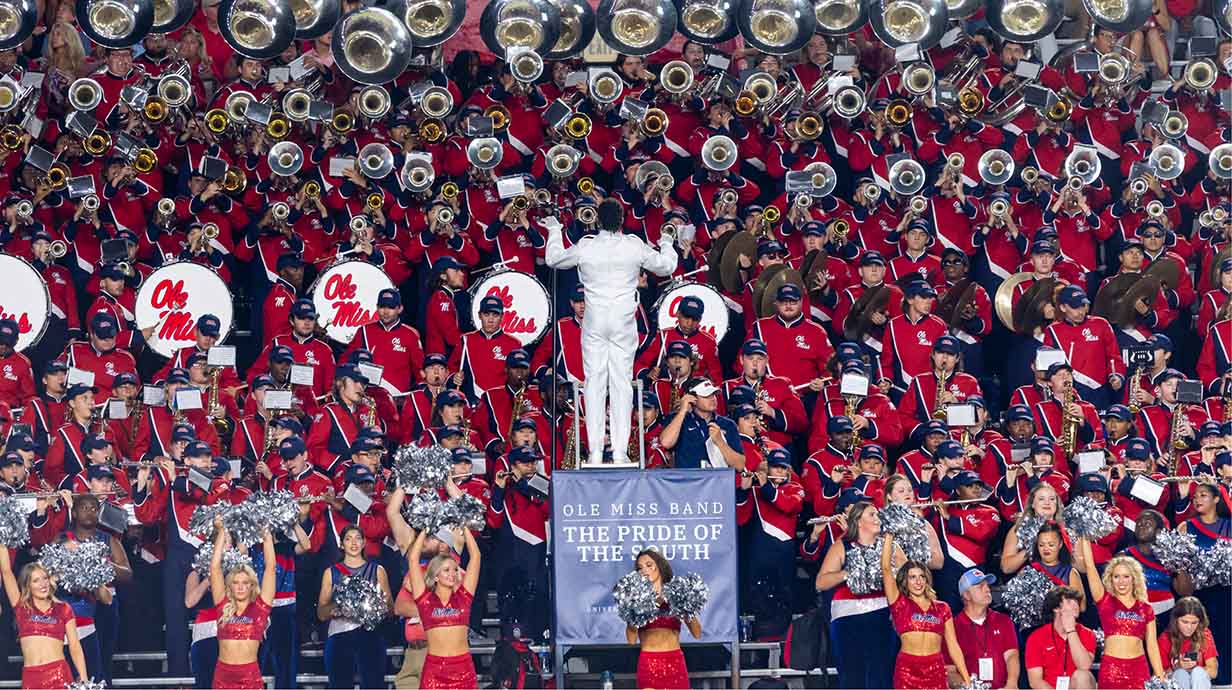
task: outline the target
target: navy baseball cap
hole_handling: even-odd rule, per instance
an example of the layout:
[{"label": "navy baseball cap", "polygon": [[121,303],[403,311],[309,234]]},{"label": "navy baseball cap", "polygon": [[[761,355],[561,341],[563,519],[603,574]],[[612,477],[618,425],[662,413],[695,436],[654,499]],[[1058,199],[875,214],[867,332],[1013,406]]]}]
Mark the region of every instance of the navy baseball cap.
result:
[{"label": "navy baseball cap", "polygon": [[210,337],[220,337],[221,323],[219,318],[212,314],[205,314],[197,319],[196,328],[200,334]]},{"label": "navy baseball cap", "polygon": [[1049,378],[1064,370],[1072,372],[1072,366],[1067,362],[1062,361],[1050,364],[1045,373],[1047,378]]},{"label": "navy baseball cap", "polygon": [[677,340],[669,343],[666,349],[666,357],[678,357],[691,358],[693,354],[693,350],[691,344],[683,340]]},{"label": "navy baseball cap", "polygon": [[996,583],[996,577],[990,574],[986,574],[978,568],[971,568],[963,573],[958,582],[958,589],[960,595],[964,593],[971,588],[977,585],[984,583],[991,585]]},{"label": "navy baseball cap", "polygon": [[473,464],[472,452],[470,449],[463,447],[459,447],[451,450],[452,461],[454,464],[467,463]]},{"label": "navy baseball cap", "polygon": [[746,356],[751,355],[767,355],[767,349],[765,343],[759,339],[753,338],[744,342],[741,349],[741,354]]},{"label": "navy baseball cap", "polygon": [[704,305],[700,298],[693,296],[685,296],[680,302],[678,308],[678,315],[696,319],[700,319],[704,312]]},{"label": "navy baseball cap", "polygon": [[851,488],[846,488],[841,491],[836,501],[836,505],[835,510],[836,514],[842,513],[852,506],[860,502],[871,502],[871,498],[859,490]]},{"label": "navy baseball cap", "polygon": [[440,407],[452,405],[461,405],[465,404],[465,399],[462,394],[454,390],[445,390],[438,395],[436,401],[436,406]]},{"label": "navy baseball cap", "polygon": [[494,295],[490,295],[481,299],[479,309],[479,314],[490,313],[503,314],[504,306],[502,299]]},{"label": "navy baseball cap", "polygon": [[93,393],[97,393],[97,388],[78,383],[70,386],[66,389],[64,399],[65,403],[69,402],[75,398],[88,392]]},{"label": "navy baseball cap", "polygon": [[107,479],[115,479],[115,473],[113,468],[109,465],[90,465],[86,470],[87,480]]},{"label": "navy baseball cap", "polygon": [[356,365],[348,363],[339,365],[335,370],[334,380],[350,379],[363,385],[367,385],[369,380],[361,373]]},{"label": "navy baseball cap", "polygon": [[757,256],[759,259],[766,256],[777,255],[786,255],[786,249],[781,243],[775,240],[770,240],[759,244],[757,248]]},{"label": "navy baseball cap", "polygon": [[979,485],[985,484],[973,470],[962,470],[952,477],[950,480],[955,488],[964,486]]},{"label": "navy baseball cap", "polygon": [[82,438],[80,445],[82,453],[89,453],[96,450],[101,450],[111,446],[111,442],[104,436],[99,434],[88,434]]},{"label": "navy baseball cap", "polygon": [[948,434],[948,427],[944,421],[935,419],[931,419],[918,426],[921,437],[933,434]]},{"label": "navy baseball cap", "polygon": [[909,284],[903,288],[904,296],[908,298],[919,297],[924,297],[935,298],[937,295],[936,291],[926,282],[922,280],[909,282]]},{"label": "navy baseball cap", "polygon": [[963,402],[973,405],[981,409],[987,409],[985,399],[980,395],[969,395]]},{"label": "navy baseball cap", "polygon": [[860,345],[853,342],[844,342],[839,344],[835,351],[836,358],[841,362],[845,362],[853,360],[861,360],[863,352]]},{"label": "navy baseball cap", "polygon": [[438,353],[433,353],[425,356],[423,366],[426,368],[432,366],[437,366],[448,367],[448,360],[445,355]]},{"label": "navy baseball cap", "polygon": [[1097,491],[1106,494],[1109,492],[1109,486],[1107,480],[1100,473],[1086,473],[1078,475],[1075,480],[1074,487],[1078,492],[1086,492]]},{"label": "navy baseball cap", "polygon": [[845,374],[852,373],[850,374],[866,375],[866,368],[862,360],[856,360],[854,359],[843,362],[842,366],[841,373]]},{"label": "navy baseball cap", "polygon": [[294,359],[292,350],[286,346],[279,345],[271,348],[269,358],[270,363],[293,363]]},{"label": "navy baseball cap", "polygon": [[102,264],[99,271],[99,275],[101,279],[117,280],[121,281],[125,280],[126,277],[117,264],[113,263]]},{"label": "navy baseball cap", "polygon": [[25,465],[23,460],[16,452],[9,452],[4,454],[2,458],[0,458],[0,469],[12,465]]},{"label": "navy baseball cap", "polygon": [[195,457],[210,456],[214,453],[207,442],[200,440],[195,440],[188,443],[183,452],[184,457]]},{"label": "navy baseball cap", "polygon": [[19,335],[19,328],[18,324],[15,320],[8,318],[0,319],[0,344],[4,344],[15,348]]},{"label": "navy baseball cap", "polygon": [[885,462],[885,450],[878,444],[874,443],[870,443],[861,446],[858,455],[860,460],[872,458]]},{"label": "navy baseball cap", "polygon": [[1220,266],[1220,273],[1232,272],[1232,257],[1221,260]]},{"label": "navy baseball cap", "polygon": [[1031,440],[1031,453],[1034,454],[1044,453],[1055,454],[1055,448],[1053,443],[1049,438],[1042,436],[1034,436]]},{"label": "navy baseball cap", "polygon": [[731,416],[734,419],[739,419],[747,416],[759,414],[757,410],[753,405],[746,403],[735,406],[732,411]]},{"label": "navy baseball cap", "polygon": [[373,451],[384,451],[384,446],[382,442],[376,438],[366,437],[358,437],[351,445],[349,450],[352,454]]},{"label": "navy baseball cap", "polygon": [[824,224],[820,221],[814,220],[809,220],[801,228],[801,232],[803,236],[826,236],[826,229]]},{"label": "navy baseball cap", "polygon": [[377,307],[396,308],[402,305],[401,294],[397,289],[391,288],[386,288],[379,291],[377,302]]},{"label": "navy baseball cap", "polygon": [[6,444],[6,450],[13,451],[19,450],[22,451],[32,451],[36,450],[36,445],[31,435],[23,432],[15,432],[9,438]]},{"label": "navy baseball cap", "polygon": [[1146,251],[1142,240],[1135,236],[1126,239],[1124,243],[1121,247],[1119,253],[1123,253],[1130,250],[1136,249],[1141,252]]},{"label": "navy baseball cap", "polygon": [[832,416],[828,418],[826,427],[828,434],[834,434],[848,432],[852,432],[854,428],[852,420],[848,417],[844,416]]},{"label": "navy baseball cap", "polygon": [[178,367],[170,369],[164,383],[171,384],[186,384],[190,383],[190,378],[188,370]]},{"label": "navy baseball cap", "polygon": [[438,441],[455,436],[463,437],[463,433],[461,427],[457,425],[447,425],[440,428],[436,435]]},{"label": "navy baseball cap", "polygon": [[251,385],[251,389],[255,391],[261,389],[274,387],[275,383],[273,377],[267,374],[261,374],[254,378]]},{"label": "navy baseball cap", "polygon": [[298,436],[290,436],[282,441],[279,445],[279,454],[282,459],[289,460],[296,457],[301,454],[306,452],[306,447],[304,441]]},{"label": "navy baseball cap", "polygon": [[954,459],[962,457],[963,453],[963,448],[958,442],[951,439],[947,439],[939,444],[935,452],[936,457],[940,459]]},{"label": "navy baseball cap", "polygon": [[1031,255],[1044,254],[1049,254],[1056,255],[1057,251],[1055,245],[1050,240],[1042,239],[1037,239],[1031,243],[1030,252]]},{"label": "navy baseball cap", "polygon": [[139,380],[135,374],[131,372],[122,372],[113,379],[112,388],[114,389],[126,385],[131,385],[135,386],[139,385]]},{"label": "navy baseball cap", "polygon": [[1170,337],[1162,333],[1160,334],[1154,334],[1147,342],[1152,349],[1159,349],[1168,352],[1174,352],[1174,346]]},{"label": "navy baseball cap", "polygon": [[286,268],[296,268],[304,266],[304,263],[298,254],[294,253],[283,253],[277,258],[276,265],[276,271],[280,271]]},{"label": "navy baseball cap", "polygon": [[179,424],[172,430],[172,443],[181,442],[187,443],[196,439],[196,433],[192,426],[187,424]]},{"label": "navy baseball cap", "polygon": [[371,352],[364,348],[357,348],[351,352],[347,359],[350,364],[371,364],[373,360]]},{"label": "navy baseball cap", "polygon": [[524,430],[538,431],[534,420],[528,417],[521,417],[513,422],[512,427],[513,432]]},{"label": "navy baseball cap", "polygon": [[1104,411],[1102,416],[1106,419],[1111,418],[1119,419],[1123,421],[1132,421],[1134,416],[1126,405],[1119,404],[1115,404],[1110,406]]},{"label": "navy baseball cap", "polygon": [[376,477],[369,468],[361,464],[355,464],[348,467],[345,477],[345,481],[349,484],[358,484],[370,482],[375,483]]},{"label": "navy baseball cap", "polygon": [[1085,292],[1081,287],[1074,285],[1067,285],[1062,289],[1058,299],[1060,304],[1073,308],[1078,308],[1089,305],[1090,301]]},{"label": "navy baseball cap", "polygon": [[1024,405],[1011,405],[1006,412],[1006,422],[1017,421],[1029,421],[1034,422],[1034,418],[1030,409]]},{"label": "navy baseball cap", "polygon": [[1208,421],[1203,423],[1199,429],[1198,434],[1199,440],[1209,437],[1220,437],[1224,434],[1220,423],[1212,421]]},{"label": "navy baseball cap", "polygon": [[1181,372],[1173,368],[1166,368],[1154,376],[1153,382],[1155,385],[1159,385],[1171,379],[1184,379],[1184,374]]},{"label": "navy baseball cap", "polygon": [[290,431],[295,436],[302,436],[304,431],[302,423],[294,417],[290,416],[285,416],[275,419],[272,423],[282,429]]},{"label": "navy baseball cap", "polygon": [[114,317],[106,313],[97,313],[92,317],[91,324],[91,330],[94,336],[101,339],[107,339],[115,337],[118,331],[118,325]]},{"label": "navy baseball cap", "polygon": [[1125,444],[1123,456],[1127,460],[1133,459],[1136,460],[1149,460],[1150,456],[1150,448],[1145,439],[1135,437],[1127,440]]},{"label": "navy baseball cap", "polygon": [[510,351],[505,360],[505,364],[507,368],[529,368],[530,364],[530,357],[526,350],[520,348]]},{"label": "navy baseball cap", "polygon": [[642,396],[641,405],[642,408],[658,409],[660,405],[657,395],[650,391],[645,391]]},{"label": "navy baseball cap", "polygon": [[511,464],[526,463],[534,463],[541,459],[541,454],[534,448],[530,446],[520,446],[511,450],[508,454],[508,459]]},{"label": "navy baseball cap", "polygon": [[955,337],[951,335],[941,335],[935,342],[933,348],[934,352],[958,355],[961,353],[961,342]]},{"label": "navy baseball cap", "polygon": [[753,388],[746,384],[738,384],[731,388],[728,395],[728,402],[729,406],[734,406],[742,404],[752,404],[756,396]]},{"label": "navy baseball cap", "polygon": [[777,466],[791,468],[792,462],[790,454],[786,449],[780,448],[775,448],[768,453],[766,460],[767,464],[771,467]]},{"label": "navy baseball cap", "polygon": [[860,266],[878,265],[885,266],[886,264],[886,260],[880,252],[875,250],[869,250],[862,255],[860,261]]},{"label": "navy baseball cap", "polygon": [[208,354],[203,352],[195,351],[186,357],[183,368],[190,369],[198,363],[204,364],[208,363]]},{"label": "navy baseball cap", "polygon": [[1232,465],[1232,452],[1226,451],[1217,452],[1214,462],[1214,468],[1216,471],[1221,467],[1225,465]]},{"label": "navy baseball cap", "polygon": [[794,284],[789,283],[780,286],[776,293],[776,301],[784,302],[789,301],[800,301],[802,297],[800,289]]},{"label": "navy baseball cap", "polygon": [[308,319],[316,319],[318,315],[314,305],[310,299],[304,298],[299,298],[294,303],[292,307],[291,314],[293,318]]},{"label": "navy baseball cap", "polygon": [[62,360],[51,360],[44,365],[43,374],[46,375],[55,373],[66,372],[69,370],[68,364]]},{"label": "navy baseball cap", "polygon": [[585,298],[585,293],[584,286],[580,284],[576,284],[570,292],[569,298],[571,302],[584,302]]},{"label": "navy baseball cap", "polygon": [[451,256],[444,256],[436,261],[432,267],[432,274],[437,275],[448,269],[462,270],[464,267],[456,259]]}]

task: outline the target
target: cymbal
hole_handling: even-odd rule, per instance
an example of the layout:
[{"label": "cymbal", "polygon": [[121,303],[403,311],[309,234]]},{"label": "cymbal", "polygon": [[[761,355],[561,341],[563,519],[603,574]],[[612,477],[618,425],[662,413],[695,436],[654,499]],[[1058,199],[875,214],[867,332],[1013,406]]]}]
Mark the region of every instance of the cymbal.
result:
[{"label": "cymbal", "polygon": [[1020,284],[1034,277],[1032,272],[1019,272],[1006,279],[998,288],[995,294],[994,304],[996,315],[1005,327],[1010,330],[1014,331],[1012,314],[1014,305],[1013,299],[1015,288]]},{"label": "cymbal", "polygon": [[964,278],[948,289],[938,304],[935,314],[951,327],[960,327],[962,319],[961,315],[965,307],[974,300],[978,285],[970,279]]},{"label": "cymbal", "polygon": [[1056,290],[1062,283],[1055,278],[1049,277],[1038,281],[1029,288],[1018,301],[1013,304],[1012,313],[1012,326],[1011,330],[1022,335],[1031,335],[1036,327],[1042,324],[1044,319],[1043,307],[1052,300]]},{"label": "cymbal", "polygon": [[759,310],[762,298],[771,280],[780,273],[791,268],[785,264],[781,263],[768,265],[754,281],[752,292],[752,305],[755,310]]},{"label": "cymbal", "polygon": [[[1141,299],[1147,304],[1148,308],[1152,306],[1161,287],[1161,283],[1156,276],[1149,276],[1144,272],[1140,279],[1127,290],[1122,299],[1117,303],[1113,318],[1109,320],[1113,325],[1124,328],[1134,324],[1138,315],[1135,306],[1136,302]],[[1166,263],[1174,263],[1170,261]]]},{"label": "cymbal", "polygon": [[715,239],[712,243],[707,255],[708,273],[707,277],[712,286],[722,291],[723,287],[720,275],[720,268],[722,255],[727,245],[736,234],[732,232],[728,232]]},{"label": "cymbal", "polygon": [[740,266],[739,259],[740,255],[744,255],[751,259],[756,260],[757,240],[748,231],[738,231],[733,235],[731,240],[723,247],[719,268],[720,281],[724,290],[730,293],[738,293],[743,287],[743,282],[740,278]]},{"label": "cymbal", "polygon": [[1143,275],[1139,273],[1122,273],[1113,277],[1096,293],[1094,302],[1092,306],[1092,313],[1113,322],[1119,305],[1127,291],[1142,279]]},{"label": "cymbal", "polygon": [[761,318],[775,313],[775,304],[778,290],[782,285],[793,284],[803,292],[803,278],[800,272],[787,266],[786,270],[780,271],[767,283],[759,301],[754,302],[754,307],[758,309]]},{"label": "cymbal", "polygon": [[866,289],[853,305],[847,317],[847,323],[842,325],[844,338],[849,341],[860,342],[865,334],[872,327],[871,314],[886,309],[891,293],[888,285],[882,284],[875,287]]},{"label": "cymbal", "polygon": [[1180,269],[1175,261],[1161,257],[1161,259],[1150,263],[1142,272],[1144,278],[1154,278],[1160,283],[1166,285],[1170,288],[1174,288],[1179,284],[1180,274]]},{"label": "cymbal", "polygon": [[801,266],[801,274],[810,294],[814,292],[815,276],[820,273],[824,272],[827,261],[827,253],[823,250],[811,250],[806,254]]}]

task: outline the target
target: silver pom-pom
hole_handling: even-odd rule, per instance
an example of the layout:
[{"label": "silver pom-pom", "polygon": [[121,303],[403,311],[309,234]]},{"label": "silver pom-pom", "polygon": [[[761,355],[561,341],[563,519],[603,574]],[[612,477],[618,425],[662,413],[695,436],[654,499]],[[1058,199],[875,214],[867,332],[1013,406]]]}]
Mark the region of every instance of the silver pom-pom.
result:
[{"label": "silver pom-pom", "polygon": [[1043,623],[1043,613],[1042,609],[1045,596],[1053,587],[1053,582],[1043,573],[1032,567],[1025,567],[1008,582],[1002,595],[1002,605],[1018,628],[1023,629],[1035,627]]},{"label": "silver pom-pom", "polygon": [[441,500],[436,493],[426,491],[413,494],[402,506],[402,514],[409,526],[418,531],[425,531],[431,534],[436,532],[442,526],[441,515],[445,502]]},{"label": "silver pom-pom", "polygon": [[1102,655],[1106,639],[1106,636],[1102,628],[1096,628],[1092,630],[1095,639],[1096,647],[1096,655]]},{"label": "silver pom-pom", "polygon": [[1199,550],[1192,572],[1194,589],[1204,589],[1210,587],[1232,585],[1232,541],[1220,539],[1212,547]]},{"label": "silver pom-pom", "polygon": [[1092,542],[1098,541],[1114,532],[1118,525],[1118,521],[1106,508],[1087,496],[1077,496],[1072,498],[1070,502],[1063,510],[1062,515],[1066,530],[1071,539],[1075,541],[1080,538],[1085,538]]},{"label": "silver pom-pom", "polygon": [[957,690],[989,690],[991,686],[989,682],[981,680],[976,676],[971,676],[970,681],[966,684],[959,686]]},{"label": "silver pom-pom", "polygon": [[260,507],[260,514],[265,517],[265,523],[272,533],[281,533],[290,537],[294,531],[294,527],[300,522],[299,511],[299,505],[293,493],[285,491],[260,492],[253,494],[244,502],[251,502]]},{"label": "silver pom-pom", "polygon": [[250,497],[241,503],[231,506],[222,516],[223,527],[230,532],[235,543],[243,545],[250,545],[258,543],[262,540],[262,535],[268,524],[268,517],[263,511],[264,507],[258,502],[253,502]]},{"label": "silver pom-pom", "polygon": [[65,690],[106,690],[106,682],[102,680],[82,679],[68,684]]},{"label": "silver pom-pom", "polygon": [[663,596],[669,607],[669,614],[684,622],[698,618],[706,605],[710,594],[709,587],[698,573],[690,573],[686,575],[675,575],[671,580],[664,584],[662,589]]},{"label": "silver pom-pom", "polygon": [[[224,576],[237,568],[244,566],[253,567],[253,562],[247,554],[235,548],[230,548],[223,552],[221,565]],[[193,560],[192,567],[202,579],[208,578],[214,549],[214,542],[205,542],[198,550]]]},{"label": "silver pom-pom", "polygon": [[441,512],[442,522],[445,526],[458,526],[473,530],[482,530],[486,523],[486,508],[480,500],[469,494],[464,494],[447,501]]},{"label": "silver pom-pom", "polygon": [[216,518],[225,514],[231,506],[226,504],[199,505],[194,511],[189,520],[188,531],[193,534],[208,542],[212,541],[215,536],[214,522]]},{"label": "silver pom-pom", "polygon": [[2,497],[0,501],[0,546],[16,549],[20,548],[29,542],[29,523],[27,511],[18,500],[10,497]]},{"label": "silver pom-pom", "polygon": [[1031,552],[1034,548],[1037,537],[1040,530],[1047,520],[1041,516],[1034,515],[1024,517],[1017,526],[1016,536],[1018,550],[1023,551]]},{"label": "silver pom-pom", "polygon": [[1175,573],[1191,571],[1198,556],[1198,548],[1192,535],[1179,532],[1175,530],[1161,530],[1157,535],[1154,543],[1151,548],[1151,555],[1162,565],[1170,571]]},{"label": "silver pom-pom", "polygon": [[339,616],[356,622],[368,630],[375,630],[388,613],[388,607],[384,596],[377,584],[364,578],[355,576],[346,576],[333,586],[332,598]]},{"label": "silver pom-pom", "polygon": [[1180,690],[1178,683],[1170,677],[1166,677],[1162,679],[1155,677],[1151,677],[1144,683],[1144,690]]},{"label": "silver pom-pom", "polygon": [[844,567],[847,573],[846,583],[851,592],[858,595],[867,594],[884,589],[881,566],[881,554],[883,547],[883,537],[878,537],[873,544],[866,546],[856,543],[847,551]]},{"label": "silver pom-pom", "polygon": [[416,489],[434,489],[442,487],[452,472],[453,461],[451,452],[440,445],[422,447],[403,445],[396,450],[393,457],[393,467],[399,486],[409,493]]},{"label": "silver pom-pom", "polygon": [[102,542],[77,542],[76,547],[71,549],[64,543],[53,543],[45,545],[40,553],[39,561],[57,581],[58,586],[70,592],[91,592],[114,581],[115,571],[111,558],[110,544]]},{"label": "silver pom-pom", "polygon": [[658,597],[650,580],[637,571],[631,571],[620,578],[614,587],[612,593],[616,603],[618,617],[628,625],[635,628],[644,627],[660,615]]},{"label": "silver pom-pom", "polygon": [[888,503],[880,512],[880,519],[883,532],[892,534],[897,545],[901,547],[909,560],[927,563],[931,557],[931,549],[928,537],[928,531],[924,521],[905,505],[896,503]]}]

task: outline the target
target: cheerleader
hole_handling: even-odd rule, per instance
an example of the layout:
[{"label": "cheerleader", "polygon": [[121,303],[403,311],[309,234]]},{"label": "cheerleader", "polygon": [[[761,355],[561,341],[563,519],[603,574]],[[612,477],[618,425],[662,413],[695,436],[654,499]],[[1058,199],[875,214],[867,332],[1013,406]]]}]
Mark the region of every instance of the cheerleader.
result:
[{"label": "cheerleader", "polygon": [[[1204,550],[1210,549],[1221,540],[1232,540],[1232,520],[1220,509],[1221,493],[1219,486],[1204,483],[1198,485],[1194,490],[1192,501],[1196,516],[1178,526],[1178,531],[1192,535],[1198,547]],[[1232,587],[1225,585],[1214,585],[1197,590],[1194,594],[1204,606],[1211,619],[1222,623],[1212,627],[1216,649],[1227,650],[1232,648],[1232,625],[1227,624],[1232,617]],[[1227,685],[1232,679],[1231,664],[1221,664],[1215,685]]]},{"label": "cheerleader", "polygon": [[[629,644],[640,644],[636,678],[638,688],[685,689],[690,687],[688,673],[679,640],[681,623],[679,619],[666,613],[668,605],[662,598],[663,586],[672,579],[673,575],[669,562],[656,551],[647,549],[640,552],[635,560],[638,572],[650,582],[660,599],[659,609],[664,613],[640,628],[626,626],[626,636]],[[700,619],[694,618],[685,622],[693,638],[699,639],[702,632]]]},{"label": "cheerleader", "polygon": [[926,565],[917,561],[909,561],[895,572],[893,565],[895,544],[891,534],[882,541],[881,566],[883,587],[895,630],[900,637],[901,647],[895,662],[893,685],[895,689],[921,690],[926,689],[944,690],[948,687],[945,660],[940,650],[944,642],[949,659],[954,666],[964,685],[971,683],[961,648],[956,637],[949,604],[938,600],[932,585],[932,576]]},{"label": "cheerleader", "polygon": [[360,622],[341,616],[333,601],[334,585],[346,577],[358,577],[378,585],[388,609],[392,604],[387,575],[384,567],[365,557],[366,537],[357,525],[349,525],[342,530],[339,538],[342,548],[342,558],[324,573],[318,601],[317,614],[320,620],[328,623],[327,638],[324,651],[324,663],[331,688],[352,687],[357,671],[360,678],[360,688],[382,687],[385,664],[385,646],[378,631],[363,628]]},{"label": "cheerleader", "polygon": [[[222,568],[222,556],[231,545],[231,539],[220,518],[216,518],[214,524],[216,536],[210,569],[210,590],[218,612],[217,625],[218,657],[213,676],[213,687],[221,689],[259,690],[265,687],[258,663],[258,651],[266,630],[276,587],[275,568],[266,568],[260,580],[260,590],[256,589],[258,580],[254,569],[248,565],[237,566],[224,575]],[[268,530],[261,536],[265,563],[273,562],[275,557],[273,539]]]},{"label": "cheerleader", "polygon": [[[831,653],[837,667],[840,688],[890,688],[893,654],[897,646],[887,610],[888,602],[882,590],[859,594],[853,593],[847,583],[848,572],[845,568],[849,556],[856,549],[874,547],[881,532],[881,524],[877,511],[868,500],[860,500],[851,505],[838,523],[844,533],[842,539],[829,546],[815,581],[815,589],[819,592],[834,589],[830,607],[831,620],[830,629]],[[900,548],[895,554],[895,563],[901,565],[906,559]]]},{"label": "cheerleader", "polygon": [[50,574],[43,566],[36,562],[28,564],[21,570],[20,579],[13,574],[10,549],[0,546],[0,576],[15,619],[23,662],[21,688],[66,688],[74,679],[64,655],[64,647],[66,643],[78,678],[88,678],[85,656],[78,638],[74,614],[70,606],[56,598]]},{"label": "cheerleader", "polygon": [[[1161,680],[1165,678],[1159,650],[1154,612],[1148,601],[1144,576],[1140,564],[1126,556],[1117,556],[1109,561],[1101,579],[1095,567],[1089,566],[1085,569],[1092,600],[1097,608],[1101,625],[1106,637],[1098,677],[1098,685],[1102,688],[1142,688],[1152,674]],[[1089,539],[1081,538],[1078,542],[1086,564],[1095,563]]]},{"label": "cheerleader", "polygon": [[[410,581],[412,595],[427,637],[427,652],[422,671],[420,687],[424,689],[465,689],[478,687],[468,639],[468,625],[473,598],[479,580],[481,555],[471,530],[464,528],[463,533],[466,545],[468,564],[465,574],[461,573],[458,561],[448,554],[434,556],[424,571],[417,567],[409,567],[407,577]],[[418,564],[426,536],[421,530],[416,536],[407,557],[408,564]]]}]

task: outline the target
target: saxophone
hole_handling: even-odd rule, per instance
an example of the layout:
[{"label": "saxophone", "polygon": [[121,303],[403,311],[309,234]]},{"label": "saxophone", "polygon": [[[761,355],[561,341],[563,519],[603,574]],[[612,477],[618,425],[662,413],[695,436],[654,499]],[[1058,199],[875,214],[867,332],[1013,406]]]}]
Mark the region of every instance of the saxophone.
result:
[{"label": "saxophone", "polygon": [[1137,393],[1141,391],[1141,367],[1136,367],[1133,373],[1130,381],[1128,394],[1129,398],[1128,408],[1132,414],[1137,415],[1141,409],[1138,403],[1138,398]]},{"label": "saxophone", "polygon": [[1223,412],[1223,423],[1227,424],[1232,421],[1232,384],[1225,380],[1222,389],[1222,393],[1221,400]]},{"label": "saxophone", "polygon": [[377,428],[376,404],[375,400],[370,396],[362,395],[360,403],[367,407],[367,411],[363,414],[362,420],[365,427]]},{"label": "saxophone", "polygon": [[1168,456],[1169,468],[1168,475],[1175,475],[1179,452],[1188,448],[1188,444],[1179,434],[1179,430],[1180,422],[1183,418],[1185,406],[1178,402],[1175,407],[1172,413],[1169,435],[1169,443]]},{"label": "saxophone", "polygon": [[525,405],[524,392],[526,387],[524,387],[516,392],[512,401],[510,422],[506,434],[506,438],[511,444],[514,426],[523,413]]},{"label": "saxophone", "polygon": [[[857,397],[852,395],[843,396],[845,402],[844,415],[849,419],[854,420],[857,410]],[[859,434],[853,432],[849,447],[847,449],[848,452],[853,454],[860,444]]]},{"label": "saxophone", "polygon": [[258,463],[262,462],[266,457],[274,448],[275,444],[274,439],[274,429],[273,420],[271,419],[264,422],[264,429],[262,450],[257,460]]},{"label": "saxophone", "polygon": [[1069,406],[1075,402],[1075,394],[1073,385],[1071,381],[1065,389],[1062,398],[1062,427],[1061,446],[1067,456],[1072,458],[1077,448],[1078,432],[1082,420],[1069,413]]},{"label": "saxophone", "polygon": [[225,437],[229,429],[229,423],[225,415],[225,411],[220,404],[219,395],[219,380],[222,368],[212,368],[209,375],[210,381],[208,388],[208,414],[220,437]]},{"label": "saxophone", "polygon": [[472,451],[472,452],[476,450],[470,439],[471,435],[471,420],[463,415],[461,430],[463,437],[463,447],[464,447]]},{"label": "saxophone", "polygon": [[129,401],[133,403],[128,408],[129,435],[130,439],[135,439],[139,429],[141,419],[144,415],[145,404],[139,402]]},{"label": "saxophone", "polygon": [[[560,469],[565,470],[573,470],[578,469],[577,457],[578,453],[578,441],[574,423],[566,417],[566,429],[564,451],[564,456],[560,462]],[[576,412],[573,409],[568,409],[567,414]],[[581,420],[577,420],[579,424]]]},{"label": "saxophone", "polygon": [[678,384],[673,382],[670,386],[669,403],[667,409],[668,413],[674,413],[678,405],[683,393],[683,383]]},{"label": "saxophone", "polygon": [[947,418],[945,407],[942,403],[941,398],[946,384],[950,377],[943,371],[939,370],[935,375],[937,380],[934,402],[934,408],[931,414],[931,419],[943,420]]}]

